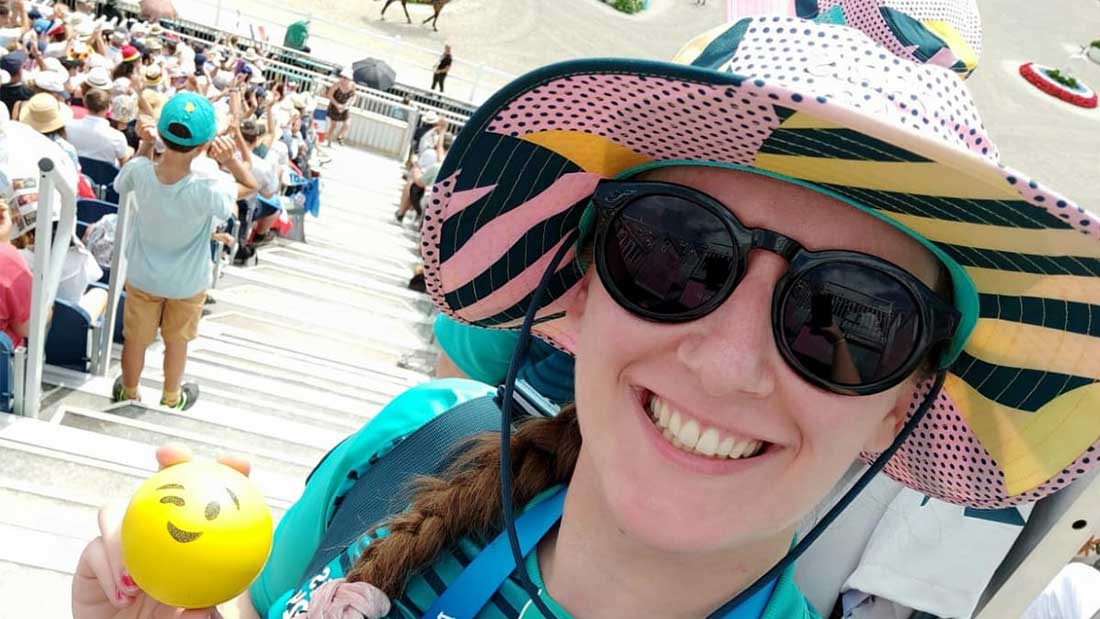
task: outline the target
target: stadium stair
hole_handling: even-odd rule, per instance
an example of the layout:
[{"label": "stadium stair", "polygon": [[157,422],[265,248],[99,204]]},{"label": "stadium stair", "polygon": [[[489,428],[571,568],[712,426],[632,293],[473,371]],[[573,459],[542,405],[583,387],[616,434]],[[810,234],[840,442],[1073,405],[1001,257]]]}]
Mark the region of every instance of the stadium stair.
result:
[{"label": "stadium stair", "polygon": [[279,240],[260,248],[257,267],[226,267],[211,296],[216,300],[189,350],[187,378],[201,384],[201,399],[186,413],[158,407],[162,376],[160,344],[150,348],[142,382],[143,402],[110,404],[109,390],[119,371],[120,346],[114,348],[107,378],[46,366],[41,412],[39,419],[0,414],[0,594],[6,601],[3,616],[67,617],[72,574],[83,546],[97,534],[97,507],[112,499],[125,499],[155,468],[154,447],[170,440],[187,444],[202,458],[228,453],[244,454],[253,464],[253,476],[277,518],[293,503],[313,465],[336,443],[369,420],[393,396],[429,377],[402,367],[410,359],[434,359],[431,306],[426,296],[404,287],[418,261],[415,229],[393,223],[393,214],[402,183],[397,161],[361,151],[337,147],[324,171],[320,218],[307,218],[308,245]]}]

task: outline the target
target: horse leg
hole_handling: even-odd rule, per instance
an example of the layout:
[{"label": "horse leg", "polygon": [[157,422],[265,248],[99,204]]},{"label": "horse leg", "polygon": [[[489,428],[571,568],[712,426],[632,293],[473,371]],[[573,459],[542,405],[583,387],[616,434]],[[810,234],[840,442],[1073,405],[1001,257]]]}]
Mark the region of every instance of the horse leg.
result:
[{"label": "horse leg", "polygon": [[408,25],[409,24],[411,24],[411,18],[408,13],[407,8],[407,0],[401,0],[401,4],[404,12],[406,16]]},{"label": "horse leg", "polygon": [[423,21],[422,24],[425,24],[432,21],[433,30],[437,32],[436,22],[440,13],[437,11],[431,16]]},{"label": "horse leg", "polygon": [[391,4],[397,0],[386,0],[386,1],[383,8],[381,12],[380,18],[384,20],[384,16],[386,11]]}]

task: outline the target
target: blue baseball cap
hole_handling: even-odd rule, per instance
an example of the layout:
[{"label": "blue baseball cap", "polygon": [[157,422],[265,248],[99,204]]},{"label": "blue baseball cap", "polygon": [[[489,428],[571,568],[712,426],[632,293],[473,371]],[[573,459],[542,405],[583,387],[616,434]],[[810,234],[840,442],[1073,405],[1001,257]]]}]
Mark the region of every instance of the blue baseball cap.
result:
[{"label": "blue baseball cap", "polygon": [[213,105],[204,97],[192,92],[181,92],[170,99],[164,106],[161,112],[158,124],[158,131],[162,139],[177,145],[187,147],[200,146],[212,140],[216,134],[216,115]]},{"label": "blue baseball cap", "polygon": [[21,71],[28,58],[27,54],[21,50],[17,50],[9,53],[0,58],[0,69],[4,70],[13,75]]},{"label": "blue baseball cap", "polygon": [[39,34],[43,34],[50,30],[52,24],[51,20],[43,18],[39,18],[34,20],[33,27],[34,31]]}]

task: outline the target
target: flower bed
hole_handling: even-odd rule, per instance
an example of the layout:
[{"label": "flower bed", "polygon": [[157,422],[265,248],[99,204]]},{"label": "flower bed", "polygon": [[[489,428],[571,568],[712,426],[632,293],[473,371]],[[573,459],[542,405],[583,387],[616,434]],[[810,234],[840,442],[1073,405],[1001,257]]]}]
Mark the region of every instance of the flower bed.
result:
[{"label": "flower bed", "polygon": [[1096,92],[1089,87],[1072,76],[1060,72],[1056,69],[1033,63],[1025,63],[1018,68],[1021,76],[1030,83],[1044,92],[1061,100],[1076,106],[1084,108],[1096,108],[1098,104],[1098,98]]}]

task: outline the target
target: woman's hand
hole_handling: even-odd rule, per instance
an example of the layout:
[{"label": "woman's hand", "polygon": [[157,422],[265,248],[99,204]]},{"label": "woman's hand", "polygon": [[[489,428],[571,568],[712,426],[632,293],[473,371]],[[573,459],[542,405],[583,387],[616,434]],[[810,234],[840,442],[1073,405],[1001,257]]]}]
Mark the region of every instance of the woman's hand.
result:
[{"label": "woman's hand", "polygon": [[[167,606],[145,595],[126,571],[123,563],[120,536],[121,525],[127,505],[126,500],[111,502],[99,511],[100,536],[88,544],[81,556],[73,579],[72,594],[73,619],[204,619],[221,616],[215,608],[197,609],[183,609]],[[161,469],[193,459],[190,450],[183,446],[170,444],[160,447],[155,454]],[[226,457],[218,461],[247,475],[250,470],[249,464],[241,459]]]}]

